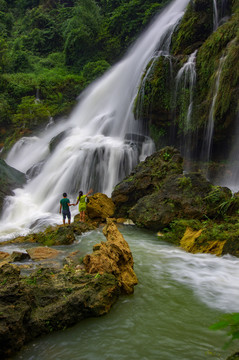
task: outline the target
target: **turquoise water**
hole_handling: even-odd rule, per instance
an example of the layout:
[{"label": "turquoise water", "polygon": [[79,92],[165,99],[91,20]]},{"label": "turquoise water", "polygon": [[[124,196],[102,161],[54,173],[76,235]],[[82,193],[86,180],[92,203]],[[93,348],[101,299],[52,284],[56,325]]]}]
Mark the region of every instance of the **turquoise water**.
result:
[{"label": "turquoise water", "polygon": [[[238,258],[228,257],[218,258],[211,255],[192,255],[158,240],[156,234],[140,230],[132,226],[121,226],[120,230],[129,244],[133,254],[135,265],[135,269],[139,282],[132,296],[121,296],[108,315],[98,318],[87,319],[67,330],[54,333],[36,340],[26,346],[14,359],[36,360],[61,360],[65,359],[98,360],[114,360],[129,359],[152,360],[156,359],[165,360],[176,360],[225,359],[230,354],[237,350],[236,343],[225,351],[222,347],[227,339],[225,331],[209,331],[209,326],[217,321],[222,314],[229,311],[235,311],[239,309],[239,287],[237,283],[239,274],[239,262]],[[84,253],[91,251],[92,245],[105,239],[100,230],[79,236],[78,242],[71,248],[80,250]]]}]

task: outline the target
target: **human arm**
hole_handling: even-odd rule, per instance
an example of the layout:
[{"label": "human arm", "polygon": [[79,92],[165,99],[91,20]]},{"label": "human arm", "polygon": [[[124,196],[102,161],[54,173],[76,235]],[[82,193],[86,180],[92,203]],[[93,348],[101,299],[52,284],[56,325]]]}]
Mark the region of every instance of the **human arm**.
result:
[{"label": "human arm", "polygon": [[90,189],[86,195],[86,196],[90,195],[93,191],[93,189]]},{"label": "human arm", "polygon": [[61,213],[62,208],[62,204],[60,202],[60,208],[59,213]]}]

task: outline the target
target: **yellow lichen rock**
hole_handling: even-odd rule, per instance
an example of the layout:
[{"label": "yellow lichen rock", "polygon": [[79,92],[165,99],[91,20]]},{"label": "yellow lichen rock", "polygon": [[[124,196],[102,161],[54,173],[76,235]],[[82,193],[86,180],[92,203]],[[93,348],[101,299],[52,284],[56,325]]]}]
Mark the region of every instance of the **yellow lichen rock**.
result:
[{"label": "yellow lichen rock", "polygon": [[128,244],[125,240],[123,236],[119,231],[116,225],[112,219],[107,219],[107,225],[104,227],[103,232],[108,241],[95,245],[93,249],[93,253],[85,256],[83,261],[87,272],[94,274],[94,273],[98,274],[109,273],[114,275],[117,279],[123,293],[130,294],[134,292],[134,287],[138,282],[136,275],[133,269],[133,259],[131,251]]},{"label": "yellow lichen rock", "polygon": [[195,252],[201,252],[199,251],[194,251],[198,249],[196,249],[195,240],[201,235],[202,231],[202,230],[195,231],[190,228],[187,228],[185,232],[183,237],[180,242],[180,246],[186,251],[194,253]]},{"label": "yellow lichen rock", "polygon": [[87,213],[90,219],[99,219],[103,221],[107,218],[113,216],[115,210],[115,206],[112,200],[107,195],[100,193],[93,194],[95,195],[89,197],[89,202],[87,206]]},{"label": "yellow lichen rock", "polygon": [[210,241],[210,239],[206,242],[201,243],[197,240],[200,236],[202,232],[202,229],[195,231],[190,228],[187,228],[185,232],[183,237],[180,242],[180,246],[186,251],[192,253],[208,253],[220,256],[222,253],[224,245],[226,241],[220,241],[214,240]]}]

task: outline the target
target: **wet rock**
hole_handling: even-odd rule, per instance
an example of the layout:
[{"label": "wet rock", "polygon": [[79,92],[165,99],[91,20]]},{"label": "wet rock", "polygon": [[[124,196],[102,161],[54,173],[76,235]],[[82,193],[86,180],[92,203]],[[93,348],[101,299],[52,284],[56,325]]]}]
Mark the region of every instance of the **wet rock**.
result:
[{"label": "wet rock", "polygon": [[[30,276],[23,276],[19,267],[13,264],[2,263],[0,269],[0,358],[5,360],[16,352],[27,342],[39,336],[71,326],[84,318],[100,316],[106,314],[119,297],[120,293],[133,293],[133,287],[138,282],[133,269],[133,261],[132,254],[127,244],[113,222],[109,222],[104,232],[107,238],[107,242],[94,246],[94,256],[87,255],[83,264],[78,252],[74,252],[69,255],[67,264],[62,268],[37,266],[35,270],[30,272]],[[55,255],[60,252],[47,248],[39,247],[28,251],[34,260],[42,259],[38,252],[46,252],[43,258]]]},{"label": "wet rock", "polygon": [[61,252],[58,250],[47,247],[35,247],[33,248],[27,249],[27,252],[32,260],[34,261],[38,261],[43,260],[56,258]]},{"label": "wet rock", "polygon": [[228,357],[226,360],[239,360],[239,352],[236,352],[236,353]]},{"label": "wet rock", "polygon": [[10,256],[10,254],[6,252],[0,251],[0,261],[4,260]]},{"label": "wet rock", "polygon": [[6,196],[13,195],[13,189],[20,187],[22,187],[26,180],[25,174],[17,170],[6,164],[5,160],[0,159],[0,211],[2,210],[4,199]]},{"label": "wet rock", "polygon": [[[189,173],[183,174],[182,165],[183,160],[178,150],[170,147],[167,147],[155,153],[137,166],[136,168],[127,178],[117,185],[112,194],[112,200],[116,203],[115,217],[129,217],[136,225],[158,231],[168,226],[171,222],[181,218],[188,219],[202,219],[206,216],[212,218],[220,216],[221,206],[231,201],[232,194],[229,189],[213,185],[203,177],[201,173]],[[234,211],[238,208],[239,204],[234,203]]]},{"label": "wet rock", "polygon": [[132,173],[116,186],[112,193],[112,199],[115,204],[115,217],[120,218],[128,218],[129,211],[142,197],[149,195],[158,190],[170,175],[183,174],[183,160],[178,150],[171,147],[167,147],[159,151],[148,157],[136,167]]},{"label": "wet rock", "polygon": [[93,253],[84,257],[83,262],[85,266],[87,272],[94,274],[99,274],[108,273],[112,274],[116,277],[123,292],[129,294],[134,292],[134,286],[138,283],[137,278],[135,273],[133,269],[133,257],[127,242],[125,240],[122,235],[117,228],[112,219],[107,219],[107,224],[103,230],[103,232],[108,241],[95,245],[93,249]]},{"label": "wet rock", "polygon": [[30,258],[29,254],[27,253],[20,252],[16,251],[13,251],[11,255],[10,255],[8,260],[10,261],[8,262],[21,262],[27,260],[31,259]]},{"label": "wet rock", "polygon": [[90,219],[97,219],[100,221],[105,221],[107,217],[112,217],[114,213],[115,209],[115,206],[112,200],[107,195],[100,193],[93,194],[95,195],[89,197],[89,202],[87,206],[87,215],[88,215]]}]

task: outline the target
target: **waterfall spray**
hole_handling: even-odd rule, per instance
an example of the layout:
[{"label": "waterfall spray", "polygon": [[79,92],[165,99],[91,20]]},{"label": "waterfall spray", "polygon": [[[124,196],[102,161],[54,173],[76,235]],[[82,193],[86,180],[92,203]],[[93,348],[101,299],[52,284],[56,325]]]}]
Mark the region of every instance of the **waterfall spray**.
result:
[{"label": "waterfall spray", "polygon": [[[194,90],[196,83],[196,60],[197,50],[195,50],[189,57],[187,61],[178,72],[176,76],[175,83],[176,81],[175,90],[175,107],[177,103],[177,98],[180,94],[187,99],[183,101],[179,104],[183,103],[187,102],[186,117],[183,110],[183,119],[180,119],[180,126],[182,129],[183,134],[181,142],[181,150],[185,158],[190,159],[191,157],[191,143],[192,141],[191,134],[188,133],[191,129],[191,121],[193,105],[193,96]],[[185,168],[185,170],[189,170],[189,168]]]},{"label": "waterfall spray", "polygon": [[[165,40],[181,19],[190,0],[175,0],[164,9],[147,30],[141,36],[122,61],[117,64],[100,79],[91,84],[79,98],[79,103],[69,119],[58,123],[37,136],[29,139],[23,139],[14,146],[7,159],[8,164],[24,172],[28,171],[34,167],[39,167],[35,177],[30,178],[26,186],[22,189],[15,190],[15,196],[7,198],[8,205],[2,217],[1,226],[2,239],[15,233],[22,234],[32,231],[37,231],[49,224],[58,223],[62,220],[58,214],[59,200],[63,192],[67,192],[69,198],[73,199],[81,188],[85,193],[91,186],[96,191],[100,191],[110,195],[113,188],[120,180],[134,168],[136,164],[152,151],[152,141],[148,138],[138,143],[133,143],[128,139],[142,135],[140,122],[135,119],[133,113],[133,108],[141,77],[147,64],[155,53],[165,46]],[[54,149],[49,145],[54,141]]]},{"label": "waterfall spray", "polygon": [[209,115],[207,126],[205,127],[204,134],[204,141],[202,147],[202,159],[207,162],[209,161],[211,154],[212,148],[212,144],[214,128],[214,116],[215,106],[219,88],[221,75],[222,71],[223,65],[226,59],[226,56],[224,56],[220,58],[218,70],[217,69],[216,76],[215,85],[213,97]]}]

